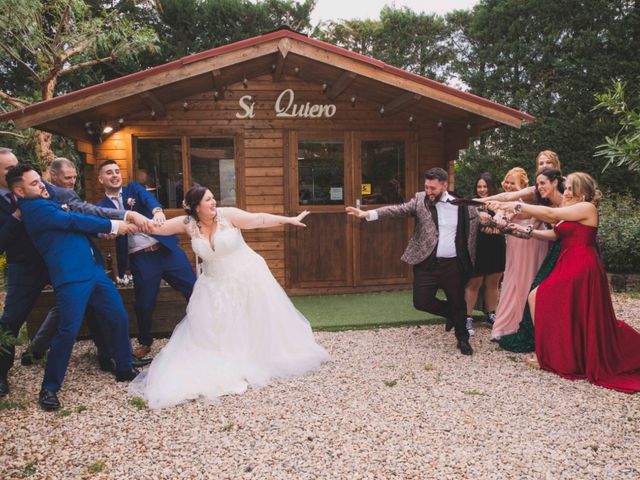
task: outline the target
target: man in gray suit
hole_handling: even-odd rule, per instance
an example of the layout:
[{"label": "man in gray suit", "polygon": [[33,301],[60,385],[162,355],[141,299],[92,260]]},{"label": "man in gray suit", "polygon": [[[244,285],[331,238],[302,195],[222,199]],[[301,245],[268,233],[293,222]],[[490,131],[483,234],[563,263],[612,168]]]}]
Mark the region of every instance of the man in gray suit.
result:
[{"label": "man in gray suit", "polygon": [[[135,225],[142,231],[149,231],[151,221],[139,213],[132,211],[120,212],[113,209],[102,208],[82,200],[74,189],[77,178],[77,171],[73,162],[62,157],[53,160],[49,168],[50,183],[44,182],[52,200],[75,212],[92,215],[113,220],[124,220]],[[57,307],[53,307],[50,311],[27,349],[21,357],[21,364],[30,365],[33,361],[43,357],[57,331],[59,320],[59,314]],[[86,320],[97,348],[99,366],[104,371],[110,371],[112,366],[107,339],[101,329],[92,308],[88,307],[86,313]],[[94,247],[94,254],[100,256],[99,250]],[[134,366],[142,366],[141,363]]]},{"label": "man in gray suit", "polygon": [[[412,216],[416,218],[415,231],[401,259],[413,266],[413,302],[416,309],[447,318],[446,331],[454,327],[457,340],[457,347],[463,355],[470,355],[474,352],[469,342],[469,334],[466,328],[466,305],[464,297],[464,288],[473,269],[479,220],[478,213],[474,207],[453,205],[450,201],[454,199],[447,190],[448,184],[448,174],[443,168],[432,168],[425,173],[425,191],[416,193],[412,199],[404,204],[388,206],[366,211],[352,207],[345,207],[348,214],[371,221],[387,218]],[[436,298],[438,288],[444,289],[447,299],[443,301]]]}]

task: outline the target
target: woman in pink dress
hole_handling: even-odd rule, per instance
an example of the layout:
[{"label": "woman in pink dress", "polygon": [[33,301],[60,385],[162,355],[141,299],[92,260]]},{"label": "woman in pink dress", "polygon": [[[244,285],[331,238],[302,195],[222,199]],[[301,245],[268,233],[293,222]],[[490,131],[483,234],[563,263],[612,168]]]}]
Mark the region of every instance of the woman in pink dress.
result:
[{"label": "woman in pink dress", "polygon": [[[532,282],[548,251],[549,242],[539,240],[529,240],[506,235],[506,262],[499,303],[496,312],[496,318],[492,328],[491,340],[498,340],[503,336],[516,332],[519,326]],[[528,178],[525,170],[518,166],[508,171],[502,183],[505,192],[517,192],[528,187]],[[527,228],[532,219],[522,216],[517,216],[511,222]]]}]

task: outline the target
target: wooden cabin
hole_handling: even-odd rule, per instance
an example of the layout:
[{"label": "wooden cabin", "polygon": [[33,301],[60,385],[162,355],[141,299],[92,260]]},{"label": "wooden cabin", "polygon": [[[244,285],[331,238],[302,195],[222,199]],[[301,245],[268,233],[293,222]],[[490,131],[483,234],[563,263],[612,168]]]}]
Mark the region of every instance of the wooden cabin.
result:
[{"label": "wooden cabin", "polygon": [[[292,215],[304,209],[310,210],[306,229],[285,227],[243,232],[248,243],[265,258],[278,281],[291,295],[362,292],[405,288],[411,284],[411,269],[399,260],[414,226],[410,219],[363,223],[344,214],[346,205],[362,205],[365,209],[406,201],[423,188],[423,171],[436,165],[450,170],[458,152],[482,131],[505,125],[518,128],[533,116],[286,29],[280,30],[196,54],[150,69],[51,99],[1,116],[0,120],[13,119],[18,128],[34,127],[72,138],[83,156],[86,199],[95,202],[104,194],[96,180],[97,164],[109,158],[119,163],[125,182],[137,180],[159,199],[171,216],[181,214],[182,195],[194,181],[210,187],[221,206],[236,206],[250,211]],[[191,254],[186,238],[183,247]]]}]

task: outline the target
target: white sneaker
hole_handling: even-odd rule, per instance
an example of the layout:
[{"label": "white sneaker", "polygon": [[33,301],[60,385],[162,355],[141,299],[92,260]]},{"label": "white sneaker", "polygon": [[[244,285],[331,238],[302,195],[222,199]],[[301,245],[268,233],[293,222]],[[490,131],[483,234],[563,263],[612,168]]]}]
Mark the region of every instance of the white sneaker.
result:
[{"label": "white sneaker", "polygon": [[466,322],[466,327],[470,336],[474,336],[475,335],[475,331],[473,327],[473,318],[471,317],[467,317]]},{"label": "white sneaker", "polygon": [[495,312],[491,312],[486,315],[485,320],[489,325],[493,325],[494,324],[496,320],[496,316]]}]

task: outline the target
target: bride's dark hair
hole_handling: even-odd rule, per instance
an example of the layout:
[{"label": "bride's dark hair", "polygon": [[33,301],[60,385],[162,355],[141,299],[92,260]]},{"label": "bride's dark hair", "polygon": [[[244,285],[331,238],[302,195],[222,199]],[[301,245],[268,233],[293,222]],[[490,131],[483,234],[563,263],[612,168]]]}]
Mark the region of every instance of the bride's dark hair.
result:
[{"label": "bride's dark hair", "polygon": [[194,183],[192,187],[186,192],[184,199],[182,203],[183,208],[187,214],[191,216],[197,220],[199,220],[196,212],[196,208],[200,203],[205,194],[208,189],[200,184]]}]

